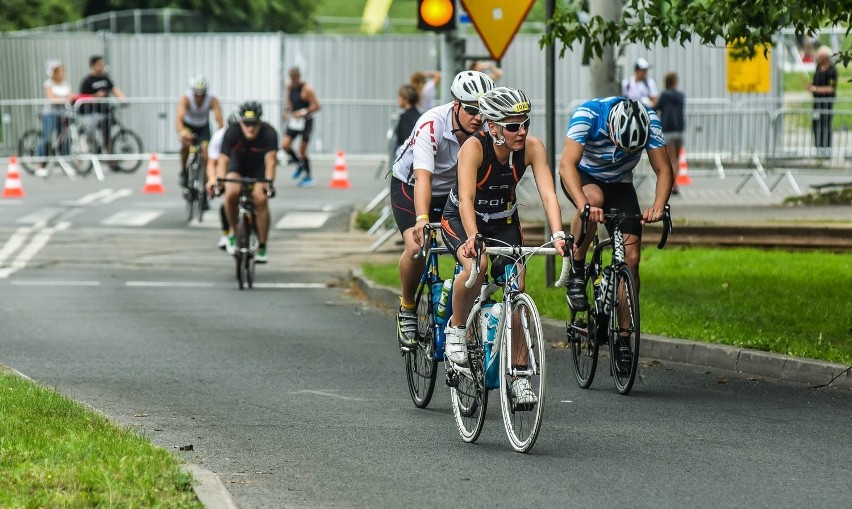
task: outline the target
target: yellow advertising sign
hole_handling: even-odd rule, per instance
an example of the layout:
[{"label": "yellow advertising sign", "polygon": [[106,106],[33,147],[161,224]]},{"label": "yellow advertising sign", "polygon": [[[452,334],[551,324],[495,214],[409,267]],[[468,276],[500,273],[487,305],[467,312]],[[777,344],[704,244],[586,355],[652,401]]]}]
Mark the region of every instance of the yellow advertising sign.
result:
[{"label": "yellow advertising sign", "polygon": [[460,0],[463,6],[493,59],[501,60],[511,41],[534,3],[534,0]]},{"label": "yellow advertising sign", "polygon": [[764,53],[764,46],[758,46],[754,57],[748,60],[734,59],[732,55],[732,47],[728,44],[727,53],[727,90],[731,93],[769,93],[771,88],[771,75],[770,52]]}]

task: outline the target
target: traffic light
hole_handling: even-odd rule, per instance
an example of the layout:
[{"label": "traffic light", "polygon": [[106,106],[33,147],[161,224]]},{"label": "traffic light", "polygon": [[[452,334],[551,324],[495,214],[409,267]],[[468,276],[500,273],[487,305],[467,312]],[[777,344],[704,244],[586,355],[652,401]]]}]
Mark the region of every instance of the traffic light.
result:
[{"label": "traffic light", "polygon": [[418,29],[437,32],[444,32],[456,29],[456,4],[455,0],[418,0]]}]

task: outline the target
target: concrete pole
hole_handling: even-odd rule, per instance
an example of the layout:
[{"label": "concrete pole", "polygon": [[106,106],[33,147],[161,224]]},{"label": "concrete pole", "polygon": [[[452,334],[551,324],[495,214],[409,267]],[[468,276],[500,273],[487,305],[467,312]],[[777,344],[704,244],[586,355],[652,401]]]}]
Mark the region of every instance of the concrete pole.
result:
[{"label": "concrete pole", "polygon": [[[602,97],[620,95],[620,86],[619,77],[616,72],[614,53],[614,48],[610,46],[605,46],[601,58],[590,60],[590,96],[595,97]],[[623,8],[623,0],[589,0],[590,16],[600,16],[606,20],[616,20],[620,18]]]}]

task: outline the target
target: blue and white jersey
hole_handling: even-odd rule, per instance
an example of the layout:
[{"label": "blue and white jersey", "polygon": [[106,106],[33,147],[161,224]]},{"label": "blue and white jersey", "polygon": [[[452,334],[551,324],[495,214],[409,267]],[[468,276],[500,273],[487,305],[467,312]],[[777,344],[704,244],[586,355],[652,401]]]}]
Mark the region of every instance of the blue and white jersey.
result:
[{"label": "blue and white jersey", "polygon": [[[634,169],[641,159],[642,151],[629,154],[617,148],[614,142],[609,138],[607,123],[608,114],[615,103],[624,99],[623,97],[609,97],[588,101],[578,106],[570,119],[566,136],[584,146],[584,151],[578,169],[603,182],[632,182]],[[661,123],[655,111],[646,107],[650,118],[650,134],[645,149],[649,150],[665,146]]]}]

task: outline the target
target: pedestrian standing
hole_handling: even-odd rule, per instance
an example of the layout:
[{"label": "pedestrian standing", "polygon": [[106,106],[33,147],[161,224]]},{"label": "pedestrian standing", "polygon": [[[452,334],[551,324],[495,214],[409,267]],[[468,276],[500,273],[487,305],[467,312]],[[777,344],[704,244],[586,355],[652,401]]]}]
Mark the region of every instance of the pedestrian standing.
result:
[{"label": "pedestrian standing", "polygon": [[817,51],[816,62],[816,67],[813,79],[808,85],[808,89],[813,95],[814,100],[813,107],[813,132],[815,145],[818,149],[823,148],[832,148],[832,129],[833,109],[836,92],[838,73],[831,60],[832,50],[826,46],[820,46]]},{"label": "pedestrian standing", "polygon": [[[47,145],[52,134],[61,132],[62,123],[68,121],[67,110],[71,96],[71,89],[65,77],[67,68],[58,60],[49,60],[46,65],[46,71],[48,78],[43,84],[44,94],[46,101],[42,114],[42,132],[37,148],[37,155],[43,157],[47,155]],[[44,162],[39,162],[35,172],[36,176],[47,176],[47,171]],[[68,140],[61,139],[59,148],[61,156],[69,153]]]},{"label": "pedestrian standing", "polygon": [[[670,72],[665,75],[664,82],[665,89],[661,94],[655,104],[654,108],[659,114],[664,138],[666,142],[666,150],[673,169],[678,167],[680,153],[684,146],[685,118],[685,94],[677,89],[679,79],[676,72]],[[671,194],[680,194],[676,182]]]},{"label": "pedestrian standing", "polygon": [[622,96],[630,99],[639,101],[649,107],[653,107],[658,97],[659,93],[655,81],[647,75],[651,66],[647,60],[643,58],[638,58],[634,64],[634,72],[632,76],[622,81]]},{"label": "pedestrian standing", "polygon": [[398,105],[403,111],[400,116],[395,127],[395,142],[393,154],[395,155],[400,146],[404,144],[411,134],[421,114],[417,107],[419,100],[419,95],[415,87],[410,84],[404,84],[399,88],[398,95]]}]

